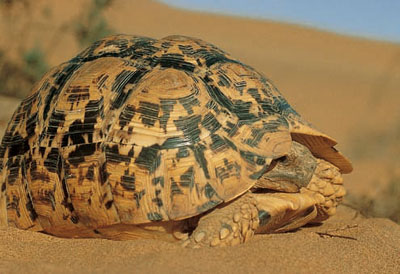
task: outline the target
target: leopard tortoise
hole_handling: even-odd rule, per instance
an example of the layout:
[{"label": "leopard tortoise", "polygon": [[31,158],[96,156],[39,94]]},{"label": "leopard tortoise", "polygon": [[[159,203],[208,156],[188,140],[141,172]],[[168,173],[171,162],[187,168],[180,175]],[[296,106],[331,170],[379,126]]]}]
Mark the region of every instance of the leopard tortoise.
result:
[{"label": "leopard tortoise", "polygon": [[159,40],[138,36],[116,35],[97,42],[69,61],[52,69],[34,86],[30,95],[22,101],[8,125],[0,147],[0,225],[43,232],[62,237],[90,237],[114,239],[157,238],[169,241],[178,241],[188,247],[235,245],[249,240],[254,234],[289,231],[311,222],[320,222],[332,215],[345,193],[341,174],[352,172],[351,163],[334,148],[335,141],[312,127],[297,114],[279,92],[264,76],[212,45],[201,40],[182,36],[169,36]]}]

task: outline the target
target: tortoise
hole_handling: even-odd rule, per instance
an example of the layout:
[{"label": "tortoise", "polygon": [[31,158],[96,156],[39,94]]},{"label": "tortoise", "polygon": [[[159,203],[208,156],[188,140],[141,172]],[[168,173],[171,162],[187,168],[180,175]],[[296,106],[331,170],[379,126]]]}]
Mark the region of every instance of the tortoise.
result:
[{"label": "tortoise", "polygon": [[352,166],[348,159],[335,149],[336,141],[316,129],[298,114],[269,80],[249,66],[242,63],[215,46],[199,39],[176,35],[158,39],[127,35],[114,35],[96,42],[72,59],[50,70],[33,88],[29,96],[21,102],[8,125],[0,147],[0,221],[2,225],[46,233],[61,237],[89,237],[122,240],[138,238],[154,238],[170,241],[177,241],[188,247],[235,245],[250,240],[255,233],[270,233],[294,230],[308,223],[323,221],[333,214],[345,193],[341,174],[352,172]]}]

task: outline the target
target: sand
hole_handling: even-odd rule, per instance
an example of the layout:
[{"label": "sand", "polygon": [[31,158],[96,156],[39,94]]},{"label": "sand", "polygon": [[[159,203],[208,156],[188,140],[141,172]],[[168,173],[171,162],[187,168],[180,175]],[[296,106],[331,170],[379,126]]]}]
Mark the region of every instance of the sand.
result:
[{"label": "sand", "polygon": [[[388,137],[399,128],[400,114],[400,97],[398,90],[400,83],[400,45],[345,36],[309,29],[293,25],[250,19],[206,14],[174,9],[157,2],[144,0],[130,1],[115,0],[104,14],[111,28],[118,33],[138,34],[158,38],[172,34],[182,34],[201,38],[215,44],[263,73],[275,83],[295,109],[318,128],[337,139],[340,150],[351,158],[355,168],[353,173],[345,176],[345,185],[351,195],[374,195],[384,188],[393,174],[400,174],[400,165],[398,140]],[[268,235],[258,235],[248,243],[234,248],[187,250],[173,244],[149,240],[120,242],[88,239],[61,239],[42,234],[8,228],[0,229],[0,273],[11,273],[130,272],[192,273],[196,272],[239,273],[288,273],[324,272],[337,273],[400,273],[400,226],[387,219],[365,218],[349,207],[341,207],[337,215],[320,226],[307,227],[291,233]],[[77,20],[89,2],[74,0],[53,2],[48,0],[39,0],[32,4],[32,12],[28,17],[23,9],[16,9],[14,25],[8,25],[0,18],[0,48],[7,49],[8,58],[18,60],[16,44],[28,47],[39,41],[46,50],[49,64],[55,65],[74,56],[81,49],[66,22]],[[3,134],[6,123],[20,99],[0,96],[0,134]],[[51,10],[50,15],[42,16],[45,9]]]},{"label": "sand", "polygon": [[281,234],[257,235],[250,241],[243,245],[235,247],[207,248],[188,250],[173,244],[153,240],[117,241],[85,239],[62,239],[42,234],[12,229],[0,229],[0,273],[85,273],[89,272],[104,273],[250,273],[300,273],[321,272],[334,273],[398,273],[400,269],[400,230],[398,225],[386,219],[365,219],[352,210],[342,207],[338,215],[321,226],[303,228],[295,232]]}]

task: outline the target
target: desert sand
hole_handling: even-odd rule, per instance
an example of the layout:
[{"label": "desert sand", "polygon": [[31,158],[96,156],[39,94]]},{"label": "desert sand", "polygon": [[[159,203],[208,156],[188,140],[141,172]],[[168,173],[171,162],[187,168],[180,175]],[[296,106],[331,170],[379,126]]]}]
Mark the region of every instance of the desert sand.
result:
[{"label": "desert sand", "polygon": [[342,208],[339,214],[321,226],[304,228],[298,231],[284,234],[259,235],[242,246],[217,248],[207,248],[188,250],[174,244],[151,240],[119,241],[83,239],[62,239],[38,233],[8,229],[0,230],[0,272],[5,273],[111,273],[313,273],[398,273],[400,262],[400,230],[398,225],[386,219],[366,219],[359,216],[353,211]]},{"label": "desert sand", "polygon": [[[213,43],[245,63],[250,65],[270,78],[298,112],[322,131],[334,137],[339,143],[338,148],[354,162],[354,173],[345,176],[345,184],[350,195],[375,195],[385,188],[392,177],[400,178],[400,168],[398,136],[400,119],[400,97],[398,90],[400,83],[400,45],[391,43],[344,36],[282,23],[193,12],[171,8],[158,2],[142,0],[132,1],[115,0],[105,11],[104,15],[113,32],[142,35],[157,38],[173,34],[181,34],[200,38]],[[204,273],[212,271],[218,273],[305,273],[312,272],[345,273],[400,273],[400,226],[388,219],[366,218],[356,211],[341,205],[336,216],[319,226],[306,227],[290,233],[267,235],[257,235],[249,242],[238,247],[194,250],[188,250],[172,244],[151,240],[128,241],[124,242],[87,239],[62,239],[38,233],[7,228],[0,228],[0,273],[39,273],[104,272],[137,273],[150,272],[173,273]],[[12,26],[0,18],[0,49],[6,49],[7,57],[17,60],[18,54],[14,43],[24,34],[24,45],[34,45],[39,41],[47,53],[46,57],[50,65],[56,65],[76,55],[82,48],[74,39],[67,23],[78,19],[88,5],[88,1],[60,0],[56,5],[51,1],[40,0],[31,5],[29,17],[23,9],[14,9],[15,20]],[[9,96],[0,96],[0,135],[20,100]]]}]

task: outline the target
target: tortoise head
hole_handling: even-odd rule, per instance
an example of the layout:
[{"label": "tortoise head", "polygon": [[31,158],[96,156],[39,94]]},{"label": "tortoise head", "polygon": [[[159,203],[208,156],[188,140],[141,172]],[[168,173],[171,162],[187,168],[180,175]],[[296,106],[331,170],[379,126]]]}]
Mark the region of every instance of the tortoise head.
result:
[{"label": "tortoise head", "polygon": [[309,183],[317,166],[317,159],[312,154],[307,147],[294,141],[288,154],[275,160],[271,164],[270,169],[258,180],[254,186],[254,189],[264,189],[286,192],[298,192],[301,187],[306,187]]}]

